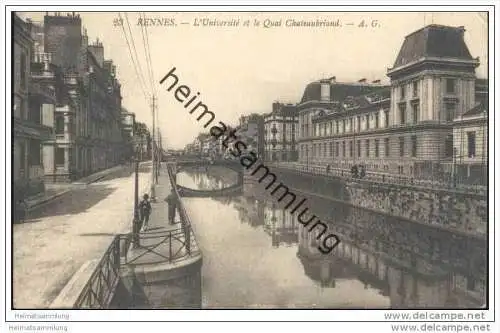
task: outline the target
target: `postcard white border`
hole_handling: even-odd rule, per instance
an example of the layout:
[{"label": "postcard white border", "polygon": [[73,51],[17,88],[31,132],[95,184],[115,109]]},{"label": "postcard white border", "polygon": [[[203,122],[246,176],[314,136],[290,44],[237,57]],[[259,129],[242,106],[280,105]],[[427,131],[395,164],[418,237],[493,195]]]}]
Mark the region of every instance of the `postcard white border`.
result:
[{"label": "postcard white border", "polygon": [[[357,322],[384,321],[384,315],[388,310],[226,310],[100,310],[96,311],[74,310],[67,311],[51,310],[13,310],[7,309],[5,321],[17,321],[15,313],[38,313],[55,312],[69,314],[69,321],[116,321],[121,322],[120,326],[130,328],[134,327],[134,323],[123,323],[129,321],[298,321],[352,321]],[[494,23],[498,15],[494,15],[493,7],[483,7],[493,2],[480,2],[473,6],[407,6],[403,7],[397,6],[382,7],[370,5],[361,7],[346,6],[325,6],[325,2],[320,2],[321,6],[260,6],[230,7],[206,6],[191,2],[182,2],[186,4],[198,4],[196,7],[176,6],[105,6],[96,6],[100,1],[79,1],[93,6],[67,5],[68,1],[51,1],[45,5],[58,5],[57,11],[225,11],[233,11],[237,12],[252,11],[366,11],[489,11],[489,67],[488,71],[490,80],[489,90],[490,102],[490,110],[495,110],[495,95],[494,91],[496,79],[493,70],[496,61],[494,35],[498,30]],[[495,275],[493,271],[494,261],[498,256],[498,249],[494,247],[494,208],[497,202],[493,202],[494,194],[494,162],[496,158],[493,150],[495,145],[489,145],[490,167],[490,250],[489,263],[490,267],[489,286],[490,310],[448,311],[465,313],[485,311],[488,322],[494,320],[494,301],[498,292],[494,285]],[[7,289],[1,288],[2,299],[7,299],[7,308],[10,308],[11,292],[11,230],[10,223],[5,221],[7,235],[2,227],[2,237],[7,241],[6,248],[1,247],[2,257],[6,257],[6,272],[2,276],[2,282],[6,282]],[[6,92],[4,96],[7,109],[10,104],[10,88],[11,69],[10,44],[11,28],[9,24],[2,25],[3,44],[7,51],[2,53],[2,57],[6,56],[5,61]],[[4,17],[10,22],[10,11],[53,11],[54,8],[43,6],[17,6],[23,2],[17,1],[15,5],[4,7]],[[9,131],[5,136],[6,142],[2,144],[3,154],[6,158],[4,162],[6,175],[10,175],[10,158],[9,149],[11,142]],[[71,331],[90,331],[90,325],[73,325]],[[493,142],[494,112],[490,112],[490,138]],[[6,193],[10,193],[10,176],[5,179]],[[6,210],[6,214],[10,214],[10,198],[6,197]],[[413,4],[435,4],[435,1],[414,1]],[[362,323],[363,328],[373,329],[373,323]],[[6,117],[6,131],[11,127],[10,117]],[[335,327],[353,329],[351,324],[343,324]],[[370,2],[353,1],[349,3],[365,5]],[[422,310],[402,311],[408,313],[422,312]],[[449,312],[445,310],[428,311],[429,312]],[[144,331],[145,327],[143,322],[140,327]],[[297,323],[288,327],[297,327]],[[394,313],[399,310],[389,310]],[[391,4],[399,3],[394,0]]]}]

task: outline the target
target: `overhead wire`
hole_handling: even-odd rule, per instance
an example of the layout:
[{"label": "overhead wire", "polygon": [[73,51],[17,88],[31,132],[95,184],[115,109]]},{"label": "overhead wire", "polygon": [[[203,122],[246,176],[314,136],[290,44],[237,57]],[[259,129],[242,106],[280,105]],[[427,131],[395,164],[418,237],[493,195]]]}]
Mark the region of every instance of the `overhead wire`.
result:
[{"label": "overhead wire", "polygon": [[[121,23],[121,25],[122,31],[124,35],[124,37],[126,41],[129,53],[136,75],[139,81],[140,86],[143,94],[146,100],[148,100],[148,95],[146,91],[145,87],[141,78],[142,77],[135,60],[129,40],[126,33],[125,29]],[[124,22],[120,13],[118,13],[121,22]],[[131,34],[131,38],[133,38],[132,36]]]}]

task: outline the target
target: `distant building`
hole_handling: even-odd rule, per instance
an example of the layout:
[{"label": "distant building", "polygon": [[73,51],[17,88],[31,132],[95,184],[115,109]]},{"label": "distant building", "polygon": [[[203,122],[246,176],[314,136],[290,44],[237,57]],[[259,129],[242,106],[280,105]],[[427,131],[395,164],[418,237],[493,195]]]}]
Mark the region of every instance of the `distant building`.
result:
[{"label": "distant building", "polygon": [[256,114],[255,113],[247,116],[241,116],[239,120],[239,126],[238,130],[236,134],[239,138],[240,141],[244,142],[247,147],[247,151],[254,151],[258,157],[264,158],[264,119],[262,115]]},{"label": "distant building", "polygon": [[121,121],[122,137],[124,142],[125,148],[124,158],[129,159],[133,156],[136,143],[133,140],[134,134],[135,114],[131,112],[124,108],[122,108],[121,117]]},{"label": "distant building", "polygon": [[298,116],[297,107],[292,104],[283,104],[278,102],[274,102],[272,107],[273,109],[271,113],[264,115],[264,143],[265,159],[269,161],[296,161],[298,157],[298,153],[297,149],[296,140],[298,129]]},{"label": "distant building", "polygon": [[34,69],[34,80],[31,79],[31,64],[34,44],[31,35],[31,24],[25,22],[13,13],[13,60],[14,64],[13,97],[13,104],[12,117],[14,138],[13,143],[13,162],[14,200],[44,192],[43,142],[53,137],[53,126],[52,122],[55,102],[55,90],[52,73],[48,70],[46,80],[38,77],[38,68]]}]

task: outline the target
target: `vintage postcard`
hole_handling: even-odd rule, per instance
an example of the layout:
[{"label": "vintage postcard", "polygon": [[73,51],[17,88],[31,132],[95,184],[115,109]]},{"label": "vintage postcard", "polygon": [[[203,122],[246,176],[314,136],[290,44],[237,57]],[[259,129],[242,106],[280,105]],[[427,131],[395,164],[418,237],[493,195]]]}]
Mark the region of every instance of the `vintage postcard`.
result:
[{"label": "vintage postcard", "polygon": [[[6,11],[11,72],[7,86],[11,100],[11,155],[11,210],[7,238],[12,276],[6,302],[11,320],[52,322],[56,331],[72,320],[232,320],[227,310],[267,310],[242,312],[240,319],[263,320],[268,310],[286,309],[291,311],[273,312],[271,320],[299,320],[291,309],[309,309],[303,320],[420,322],[468,322],[479,327],[493,318],[493,228],[490,189],[493,139],[489,129],[492,85],[491,8],[454,9],[410,8],[342,11],[332,10],[219,7],[214,10],[114,7],[75,7],[75,11],[23,8]],[[168,310],[189,309],[193,312],[151,312],[144,309]],[[109,314],[88,309],[123,310]]]}]

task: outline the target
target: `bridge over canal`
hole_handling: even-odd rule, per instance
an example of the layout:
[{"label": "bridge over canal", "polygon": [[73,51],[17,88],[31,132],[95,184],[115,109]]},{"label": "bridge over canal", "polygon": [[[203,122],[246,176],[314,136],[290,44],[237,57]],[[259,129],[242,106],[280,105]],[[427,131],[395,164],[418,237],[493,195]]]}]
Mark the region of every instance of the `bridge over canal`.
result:
[{"label": "bridge over canal", "polygon": [[207,172],[210,167],[222,167],[236,172],[238,176],[235,184],[221,189],[200,190],[188,188],[177,183],[175,177],[175,184],[180,196],[183,197],[214,197],[241,194],[243,190],[244,178],[244,168],[238,161],[226,160],[212,160],[196,158],[190,158],[186,159],[178,159],[173,163],[175,170],[174,175],[185,170],[199,168],[204,168]]}]

